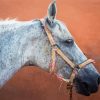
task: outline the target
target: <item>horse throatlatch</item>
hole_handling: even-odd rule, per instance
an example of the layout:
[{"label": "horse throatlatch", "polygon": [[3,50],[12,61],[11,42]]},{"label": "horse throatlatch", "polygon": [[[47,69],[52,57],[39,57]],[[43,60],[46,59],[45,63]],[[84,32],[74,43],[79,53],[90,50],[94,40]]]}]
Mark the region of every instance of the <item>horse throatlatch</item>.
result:
[{"label": "horse throatlatch", "polygon": [[56,42],[55,42],[53,37],[52,34],[52,33],[48,28],[46,24],[43,20],[40,20],[45,31],[47,35],[47,36],[52,48],[51,56],[52,56],[51,60],[50,73],[55,74],[57,73],[55,72],[56,66],[56,54],[57,54],[69,65],[72,69],[72,73],[71,71],[70,78],[69,79],[65,79],[61,77],[57,77],[59,78],[64,81],[65,81],[67,85],[67,90],[68,88],[70,98],[68,99],[72,100],[72,93],[73,85],[73,81],[75,78],[76,74],[78,74],[79,70],[83,68],[87,65],[94,62],[94,60],[90,59],[87,60],[78,65],[77,65],[70,60],[61,50],[58,46]]}]

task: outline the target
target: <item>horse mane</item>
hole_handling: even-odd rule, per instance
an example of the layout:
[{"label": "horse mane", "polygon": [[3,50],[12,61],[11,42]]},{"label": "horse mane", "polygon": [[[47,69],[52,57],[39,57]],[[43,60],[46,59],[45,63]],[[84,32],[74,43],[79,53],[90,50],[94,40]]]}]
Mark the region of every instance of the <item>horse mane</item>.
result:
[{"label": "horse mane", "polygon": [[3,24],[8,24],[6,23],[10,24],[15,23],[18,21],[17,18],[12,19],[8,18],[4,19],[0,19],[0,25]]}]

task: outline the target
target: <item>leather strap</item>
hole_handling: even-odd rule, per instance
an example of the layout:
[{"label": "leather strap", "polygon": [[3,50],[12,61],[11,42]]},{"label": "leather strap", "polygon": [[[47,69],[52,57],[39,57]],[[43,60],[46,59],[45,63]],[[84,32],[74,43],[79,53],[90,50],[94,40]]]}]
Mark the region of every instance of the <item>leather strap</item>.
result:
[{"label": "leather strap", "polygon": [[87,65],[94,62],[94,60],[90,59],[87,60],[78,65],[77,65],[70,60],[61,50],[57,45],[54,40],[52,34],[52,32],[48,29],[47,25],[43,23],[43,20],[40,20],[42,24],[43,26],[44,24],[44,29],[46,33],[50,43],[52,47],[52,52],[51,56],[52,56],[51,60],[50,73],[51,73],[55,74],[56,70],[56,54],[57,54],[69,65],[72,69],[71,76],[70,74],[70,79],[65,79],[57,75],[58,78],[66,82],[67,84],[67,89],[69,90],[70,100],[72,100],[72,95],[73,81],[75,78],[76,74],[78,74],[79,69],[81,69],[85,67]]},{"label": "leather strap", "polygon": [[67,83],[69,84],[69,82],[71,86],[75,77],[76,73],[75,72],[77,68],[77,70],[81,69],[87,65],[94,62],[94,60],[90,59],[89,59],[78,65],[77,65],[73,62],[66,56],[65,55],[57,45],[55,42],[54,37],[53,39],[52,33],[48,28],[46,24],[47,23],[43,23],[43,20],[40,20],[43,25],[44,25],[44,29],[46,33],[50,43],[52,47],[52,55],[51,53],[52,57],[51,60],[50,73],[55,73],[56,69],[56,54],[58,54],[69,66],[73,69],[69,80],[68,78],[67,80],[63,78],[59,77],[61,79]]},{"label": "leather strap", "polygon": [[[52,59],[51,63],[52,61],[50,69],[50,73],[55,73],[56,67],[56,54],[58,54],[69,66],[73,69],[72,73],[70,77],[70,81],[72,84],[75,77],[75,75],[74,71],[77,66],[79,70],[80,69],[81,69],[87,65],[94,62],[94,60],[90,59],[89,59],[78,65],[75,64],[66,56],[65,55],[57,45],[54,40],[52,36],[52,35],[51,31],[47,28],[47,24],[46,26],[45,24],[44,29],[47,35],[49,40],[52,47],[52,55],[51,53],[52,57]],[[64,78],[63,80],[65,80]],[[67,82],[68,82],[68,81],[67,80]]]}]

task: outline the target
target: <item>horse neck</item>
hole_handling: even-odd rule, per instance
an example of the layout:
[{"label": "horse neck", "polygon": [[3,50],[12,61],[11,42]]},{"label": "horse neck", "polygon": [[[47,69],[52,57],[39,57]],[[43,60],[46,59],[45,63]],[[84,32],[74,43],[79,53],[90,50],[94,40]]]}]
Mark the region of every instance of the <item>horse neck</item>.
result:
[{"label": "horse neck", "polygon": [[[39,33],[41,30],[38,32],[38,29],[40,24],[39,23],[41,22],[37,21],[39,22],[36,21],[32,22],[33,21],[29,22],[19,22],[15,21],[11,22],[12,21],[9,21],[5,22],[0,22],[0,28],[2,31],[0,33],[0,57],[1,55],[0,60],[0,87],[2,87],[13,75],[16,72],[31,59],[28,58],[28,54],[29,52],[31,56],[31,52],[28,50],[27,52],[27,48],[30,48],[29,45],[31,41],[30,42],[31,38],[30,40],[31,35],[33,38],[34,36],[33,40],[37,38],[39,34]],[[34,35],[33,33],[34,31]]]}]

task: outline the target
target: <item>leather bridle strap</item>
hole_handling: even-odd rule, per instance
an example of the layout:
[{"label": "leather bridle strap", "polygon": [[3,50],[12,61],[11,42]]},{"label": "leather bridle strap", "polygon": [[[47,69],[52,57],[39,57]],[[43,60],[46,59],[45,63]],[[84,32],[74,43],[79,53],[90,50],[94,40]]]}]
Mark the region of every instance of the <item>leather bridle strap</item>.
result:
[{"label": "leather bridle strap", "polygon": [[[73,83],[73,81],[75,77],[75,72],[74,72],[76,68],[80,69],[93,62],[95,61],[91,59],[89,59],[78,65],[76,65],[66,56],[65,55],[61,50],[60,48],[59,50],[59,48],[55,42],[52,36],[52,34],[50,30],[48,29],[46,25],[45,24],[44,28],[49,40],[52,47],[52,58],[50,70],[50,73],[55,73],[56,65],[56,52],[60,57],[61,55],[61,59],[62,57],[64,61],[73,69],[72,73],[70,77],[70,80],[66,80],[67,83],[68,82]],[[65,79],[63,79],[64,80],[65,82]]]},{"label": "leather bridle strap", "polygon": [[[66,56],[65,55],[58,46],[55,42],[53,38],[52,33],[48,28],[46,24],[45,22],[44,29],[46,33],[50,43],[52,47],[52,52],[51,56],[52,56],[51,60],[50,73],[55,73],[56,69],[56,54],[58,54],[69,66],[73,69],[71,75],[70,74],[70,79],[65,79],[60,77],[60,79],[61,79],[66,82],[69,88],[68,88],[70,91],[70,100],[71,100],[72,96],[72,89],[73,81],[76,75],[76,74],[79,70],[80,69],[81,69],[87,65],[94,62],[94,60],[90,59],[89,59],[78,65],[77,65],[74,63]],[[41,21],[42,23],[43,25],[43,21]]]}]

